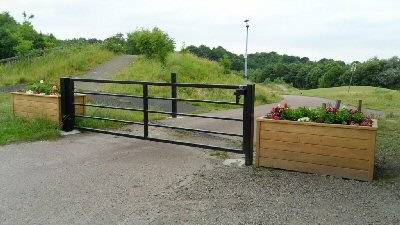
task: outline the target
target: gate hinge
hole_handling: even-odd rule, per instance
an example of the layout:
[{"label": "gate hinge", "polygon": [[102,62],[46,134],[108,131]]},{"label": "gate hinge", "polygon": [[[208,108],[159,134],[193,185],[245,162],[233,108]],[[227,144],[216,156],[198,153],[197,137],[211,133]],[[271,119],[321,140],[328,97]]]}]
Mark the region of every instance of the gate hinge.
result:
[{"label": "gate hinge", "polygon": [[239,103],[240,101],[241,96],[244,95],[245,95],[246,91],[247,90],[243,87],[236,89],[234,93],[234,94],[236,97],[236,103]]}]

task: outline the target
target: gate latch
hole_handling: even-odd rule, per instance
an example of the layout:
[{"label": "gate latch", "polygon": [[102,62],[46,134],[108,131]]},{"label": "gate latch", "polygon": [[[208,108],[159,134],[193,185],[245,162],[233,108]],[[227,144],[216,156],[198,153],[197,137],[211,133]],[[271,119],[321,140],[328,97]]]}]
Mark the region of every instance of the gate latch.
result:
[{"label": "gate latch", "polygon": [[245,95],[245,89],[243,88],[238,88],[240,89],[236,89],[234,93],[234,94],[236,97],[236,103],[239,103],[240,101],[241,96],[244,95]]}]

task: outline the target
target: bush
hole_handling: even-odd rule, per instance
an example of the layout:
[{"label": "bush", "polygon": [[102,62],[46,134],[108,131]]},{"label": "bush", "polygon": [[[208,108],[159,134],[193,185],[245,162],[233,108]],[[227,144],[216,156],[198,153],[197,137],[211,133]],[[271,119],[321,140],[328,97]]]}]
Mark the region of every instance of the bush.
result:
[{"label": "bush", "polygon": [[223,68],[224,74],[230,74],[231,72],[232,61],[230,59],[228,55],[224,55],[222,59],[221,58],[220,63]]},{"label": "bush", "polygon": [[169,37],[167,33],[164,32],[158,28],[154,28],[152,31],[144,29],[138,30],[132,33],[128,33],[127,43],[127,47],[128,53],[133,54],[141,54],[145,56],[150,59],[156,59],[165,64],[168,54],[173,52],[175,48],[175,44],[174,40]]},{"label": "bush", "polygon": [[115,35],[104,40],[104,47],[109,50],[115,53],[125,53],[126,51],[127,44],[125,39],[121,33],[119,33]]}]

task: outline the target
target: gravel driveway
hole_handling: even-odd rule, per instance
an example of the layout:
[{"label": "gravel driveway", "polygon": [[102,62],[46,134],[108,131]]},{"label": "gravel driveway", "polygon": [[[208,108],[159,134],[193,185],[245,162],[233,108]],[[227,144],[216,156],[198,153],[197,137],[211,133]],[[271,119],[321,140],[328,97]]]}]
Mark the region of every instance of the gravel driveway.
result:
[{"label": "gravel driveway", "polygon": [[[123,138],[106,135],[87,133],[67,136],[55,141],[36,142],[9,145],[0,147],[0,224],[7,224],[400,224],[400,192],[398,175],[390,180],[380,179],[371,183],[318,175],[271,169],[223,165],[224,159],[210,155],[215,152],[202,149]],[[292,99],[292,105],[299,104],[320,105],[321,98],[287,97]],[[169,133],[154,129],[152,135],[182,138],[181,133]],[[234,125],[226,126],[215,124],[213,128],[228,129],[232,132],[238,128]],[[214,113],[226,116],[237,116],[238,110]],[[202,125],[185,119],[176,119],[169,122],[180,121],[187,125]],[[256,114],[263,114],[270,106],[257,107]],[[215,142],[216,138],[199,136],[195,138]],[[228,154],[229,158],[241,158],[241,155]],[[400,171],[396,166],[395,171]]]}]

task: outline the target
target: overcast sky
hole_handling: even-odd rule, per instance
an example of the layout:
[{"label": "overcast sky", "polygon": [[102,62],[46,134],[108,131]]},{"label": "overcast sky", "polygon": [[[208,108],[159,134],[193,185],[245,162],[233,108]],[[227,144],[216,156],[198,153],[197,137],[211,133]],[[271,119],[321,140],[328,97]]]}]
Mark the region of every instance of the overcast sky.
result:
[{"label": "overcast sky", "polygon": [[22,21],[22,11],[35,15],[33,23],[36,28],[45,33],[54,33],[58,38],[93,37],[103,39],[118,32],[126,33],[141,27],[150,28],[157,26],[167,32],[176,41],[178,50],[183,42],[187,45],[196,45],[205,44],[209,46],[221,46],[236,53],[243,53],[245,45],[245,27],[243,21],[246,17],[250,20],[249,43],[249,52],[267,52],[274,51],[291,55],[305,56],[315,60],[323,58],[332,58],[347,61],[358,60],[362,61],[375,56],[386,58],[399,54],[400,46],[400,0],[289,0],[231,1],[204,0],[200,1],[178,0],[169,1],[165,0],[26,0],[0,0],[0,11],[9,11],[17,20]]}]

